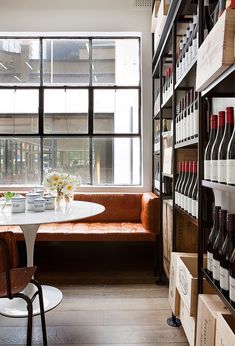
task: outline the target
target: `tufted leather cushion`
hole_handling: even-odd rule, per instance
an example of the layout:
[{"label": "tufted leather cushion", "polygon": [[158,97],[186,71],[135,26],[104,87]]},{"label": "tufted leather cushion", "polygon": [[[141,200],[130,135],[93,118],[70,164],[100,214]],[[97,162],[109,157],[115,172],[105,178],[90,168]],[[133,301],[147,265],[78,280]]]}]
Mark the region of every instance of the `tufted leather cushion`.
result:
[{"label": "tufted leather cushion", "polygon": [[130,194],[100,193],[91,193],[93,194],[87,193],[88,194],[82,193],[84,194],[76,194],[73,199],[77,200],[91,202],[102,204],[105,208],[104,212],[95,216],[89,218],[89,222],[140,222],[141,204],[142,194]]}]

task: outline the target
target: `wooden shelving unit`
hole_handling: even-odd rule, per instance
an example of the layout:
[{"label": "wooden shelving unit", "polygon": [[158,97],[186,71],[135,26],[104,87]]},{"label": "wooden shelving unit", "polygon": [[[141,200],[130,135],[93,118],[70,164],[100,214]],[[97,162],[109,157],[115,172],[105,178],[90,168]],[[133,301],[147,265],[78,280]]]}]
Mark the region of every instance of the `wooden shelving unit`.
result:
[{"label": "wooden shelving unit", "polygon": [[[162,132],[162,123],[163,119],[172,119],[173,147],[172,152],[173,174],[167,175],[163,173],[163,146],[161,136],[160,137],[160,188],[158,192],[161,201],[160,216],[160,237],[163,238],[163,209],[164,195],[162,191],[162,186],[163,178],[166,177],[172,181],[172,191],[174,192],[177,176],[177,164],[179,160],[180,153],[186,150],[190,151],[196,155],[199,165],[199,170],[198,175],[199,179],[198,186],[199,196],[198,200],[199,204],[199,210],[198,219],[194,218],[179,207],[175,203],[174,193],[168,194],[168,198],[172,199],[173,203],[173,224],[172,235],[173,251],[177,251],[176,241],[177,237],[177,218],[180,217],[190,222],[195,226],[197,241],[198,265],[198,293],[203,293],[203,277],[213,286],[220,297],[231,313],[235,316],[235,310],[213,281],[203,266],[203,255],[205,251],[205,240],[209,225],[204,222],[204,198],[208,191],[217,191],[224,192],[235,195],[235,186],[230,186],[204,180],[204,165],[203,161],[205,146],[208,135],[207,131],[208,105],[213,104],[213,98],[231,97],[235,99],[235,64],[229,67],[220,75],[204,90],[199,93],[198,103],[199,105],[199,130],[198,137],[178,143],[175,142],[176,134],[176,107],[180,97],[189,89],[195,87],[198,60],[197,56],[191,63],[180,78],[176,82],[176,52],[179,40],[177,36],[177,31],[179,27],[182,33],[182,23],[187,23],[187,19],[191,17],[198,4],[199,22],[198,34],[199,40],[199,46],[203,43],[204,37],[203,0],[193,1],[189,0],[180,0],[178,1],[172,1],[159,43],[157,48],[153,55],[153,84],[155,89],[157,79],[160,90],[160,108],[157,116],[153,117],[155,122],[157,118],[160,122],[160,135]],[[173,65],[173,91],[163,103],[162,100],[162,90],[164,83],[163,73],[166,65],[169,65],[169,60]],[[175,326],[179,323],[174,315],[170,322]],[[161,246],[161,256],[163,256],[163,251]],[[157,156],[154,153],[153,160]],[[153,91],[153,98],[156,92]]]}]

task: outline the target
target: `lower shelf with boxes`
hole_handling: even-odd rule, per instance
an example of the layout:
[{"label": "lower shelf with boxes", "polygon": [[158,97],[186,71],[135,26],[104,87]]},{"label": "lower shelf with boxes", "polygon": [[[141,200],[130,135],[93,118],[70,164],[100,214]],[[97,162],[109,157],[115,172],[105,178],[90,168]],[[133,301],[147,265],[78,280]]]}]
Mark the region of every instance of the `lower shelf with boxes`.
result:
[{"label": "lower shelf with boxes", "polygon": [[[189,253],[173,252],[171,256],[169,286],[169,301],[173,314],[180,319],[182,326],[184,330],[190,346],[235,346],[235,318],[230,313],[218,296],[210,284],[204,278],[203,287],[204,294],[198,295],[197,288],[198,284],[197,273],[197,253]],[[204,264],[206,264],[206,257],[204,257]]]}]

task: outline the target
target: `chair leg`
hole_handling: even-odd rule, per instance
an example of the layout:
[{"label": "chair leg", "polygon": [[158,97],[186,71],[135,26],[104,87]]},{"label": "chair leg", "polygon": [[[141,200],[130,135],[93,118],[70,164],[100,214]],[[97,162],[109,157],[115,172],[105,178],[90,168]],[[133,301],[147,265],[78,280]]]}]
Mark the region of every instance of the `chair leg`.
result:
[{"label": "chair leg", "polygon": [[46,346],[47,344],[47,337],[46,326],[45,315],[44,306],[43,297],[42,288],[39,282],[34,279],[31,279],[31,282],[35,284],[38,290],[39,301],[40,309],[41,323],[42,331],[43,341],[43,345]]},{"label": "chair leg", "polygon": [[31,346],[32,342],[32,332],[33,316],[33,306],[31,301],[30,299],[25,301],[27,301],[28,316],[27,333],[27,346]]},{"label": "chair leg", "polygon": [[40,312],[41,318],[42,333],[43,337],[43,345],[46,346],[47,344],[47,335],[46,328],[45,315],[43,299],[42,289],[41,286],[38,287],[39,295]]}]

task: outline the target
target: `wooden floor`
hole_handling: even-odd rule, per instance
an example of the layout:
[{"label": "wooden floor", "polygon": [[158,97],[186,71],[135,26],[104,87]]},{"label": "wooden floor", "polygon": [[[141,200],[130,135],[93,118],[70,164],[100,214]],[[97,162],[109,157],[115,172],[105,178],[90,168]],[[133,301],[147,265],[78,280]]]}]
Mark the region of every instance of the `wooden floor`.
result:
[{"label": "wooden floor", "polygon": [[[182,328],[171,328],[166,324],[166,320],[170,315],[170,311],[167,298],[168,292],[167,286],[156,286],[152,271],[152,258],[150,248],[142,249],[138,247],[131,249],[116,246],[112,247],[106,245],[97,250],[91,247],[74,248],[65,250],[61,248],[42,247],[37,249],[35,261],[38,265],[38,273],[37,277],[43,283],[54,285],[63,291],[64,299],[58,307],[46,314],[48,341],[48,345],[74,345],[84,346],[107,345],[117,346],[125,345],[152,346],[171,345],[184,346],[188,345]],[[25,345],[26,333],[26,319],[12,319],[0,316],[0,345]],[[41,345],[41,333],[39,317],[34,317],[33,344]]]}]

